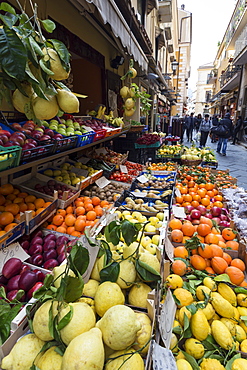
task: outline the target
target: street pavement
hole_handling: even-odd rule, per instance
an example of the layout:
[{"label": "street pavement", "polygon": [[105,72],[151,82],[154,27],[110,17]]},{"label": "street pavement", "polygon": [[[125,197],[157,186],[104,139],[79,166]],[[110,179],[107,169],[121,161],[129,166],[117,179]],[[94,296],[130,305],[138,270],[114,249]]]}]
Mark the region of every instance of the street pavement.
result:
[{"label": "street pavement", "polygon": [[[217,161],[218,159],[218,170],[223,170],[230,169],[230,175],[237,178],[239,187],[242,187],[247,190],[247,148],[243,145],[236,144],[231,146],[231,139],[227,145],[226,156],[219,155],[216,151],[217,143],[211,143],[211,139],[209,137],[205,145],[215,150]],[[184,145],[189,146],[185,138]]]}]

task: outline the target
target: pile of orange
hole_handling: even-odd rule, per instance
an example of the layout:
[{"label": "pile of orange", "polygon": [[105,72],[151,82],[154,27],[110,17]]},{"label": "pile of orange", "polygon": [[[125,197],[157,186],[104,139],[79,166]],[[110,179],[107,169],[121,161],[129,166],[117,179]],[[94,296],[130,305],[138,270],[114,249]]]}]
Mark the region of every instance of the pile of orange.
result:
[{"label": "pile of orange", "polygon": [[171,238],[172,242],[185,244],[187,240],[196,235],[197,237],[203,245],[189,251],[183,244],[174,248],[174,257],[176,258],[172,265],[173,272],[181,276],[187,273],[192,266],[195,270],[205,271],[210,275],[227,273],[232,283],[236,285],[243,286],[247,285],[244,281],[244,272],[246,268],[245,264],[240,258],[233,259],[229,254],[224,251],[227,249],[238,250],[239,244],[236,238],[236,232],[231,228],[225,228],[221,231],[213,226],[213,224],[211,220],[205,217],[201,217],[198,225],[194,225],[189,221],[182,221],[175,218],[170,220],[169,225],[171,232]]},{"label": "pile of orange", "polygon": [[58,209],[55,215],[51,217],[50,222],[43,225],[48,229],[67,234],[77,237],[83,235],[85,227],[90,226],[94,226],[99,220],[99,219],[103,214],[103,208],[109,208],[110,206],[109,202],[104,200],[102,202],[97,196],[91,197],[83,196],[76,199],[73,206],[72,204],[65,209]]},{"label": "pile of orange", "polygon": [[20,213],[24,213],[26,211],[32,211],[32,218],[38,214],[51,204],[51,202],[45,202],[45,200],[41,198],[38,198],[25,192],[22,192],[11,184],[10,183],[0,186],[0,236],[4,235],[5,233],[9,231],[18,224],[16,221],[20,220]]}]

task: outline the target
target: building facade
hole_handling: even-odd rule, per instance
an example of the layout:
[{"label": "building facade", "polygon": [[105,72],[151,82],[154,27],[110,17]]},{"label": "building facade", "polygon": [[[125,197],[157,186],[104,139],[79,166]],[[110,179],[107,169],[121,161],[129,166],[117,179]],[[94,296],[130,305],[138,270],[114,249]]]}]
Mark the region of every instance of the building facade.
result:
[{"label": "building facade", "polygon": [[208,83],[209,75],[211,72],[213,68],[213,63],[209,63],[198,67],[200,68],[197,69],[198,73],[198,78],[196,86],[195,111],[194,109],[195,116],[196,115],[200,114],[199,113],[203,115],[206,113],[211,113],[209,110],[210,103],[209,103],[212,97],[213,85]]}]

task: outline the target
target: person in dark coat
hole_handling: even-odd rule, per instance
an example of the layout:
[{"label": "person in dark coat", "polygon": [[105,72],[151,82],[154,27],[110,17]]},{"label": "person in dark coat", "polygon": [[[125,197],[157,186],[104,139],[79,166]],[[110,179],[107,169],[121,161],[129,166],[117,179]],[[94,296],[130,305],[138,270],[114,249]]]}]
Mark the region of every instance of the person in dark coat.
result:
[{"label": "person in dark coat", "polygon": [[209,114],[205,114],[205,118],[202,121],[200,125],[199,130],[201,134],[200,141],[200,148],[205,147],[208,136],[209,133],[211,128],[212,124],[209,118]]},{"label": "person in dark coat", "polygon": [[198,133],[200,125],[202,121],[202,115],[199,113],[196,118],[195,121],[195,129],[196,133]]},{"label": "person in dark coat", "polygon": [[187,136],[187,140],[192,142],[192,134],[194,127],[195,122],[194,113],[192,112],[189,117],[186,117],[185,122],[186,132]]},{"label": "person in dark coat", "polygon": [[230,144],[235,145],[237,137],[238,132],[241,130],[243,123],[242,118],[243,117],[239,116],[238,117],[236,124],[234,128],[233,135],[233,142]]},{"label": "person in dark coat", "polygon": [[[218,116],[216,113],[212,118],[212,126],[216,126],[214,127],[218,126],[219,121]],[[213,133],[212,132],[211,141],[212,143],[216,143],[216,135]]]},{"label": "person in dark coat", "polygon": [[222,131],[225,131],[221,134],[218,133],[217,135],[219,138],[217,148],[217,153],[219,153],[220,155],[221,147],[222,147],[222,155],[225,156],[226,156],[227,143],[228,139],[232,136],[233,132],[233,126],[232,122],[230,118],[230,113],[226,113],[224,118],[219,122],[219,126],[223,126],[224,130]]}]

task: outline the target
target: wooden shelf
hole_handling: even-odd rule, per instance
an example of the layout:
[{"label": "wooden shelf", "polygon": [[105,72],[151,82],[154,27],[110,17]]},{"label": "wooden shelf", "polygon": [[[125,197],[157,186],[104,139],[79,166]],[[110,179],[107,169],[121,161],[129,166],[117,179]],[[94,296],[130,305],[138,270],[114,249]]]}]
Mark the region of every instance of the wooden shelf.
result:
[{"label": "wooden shelf", "polygon": [[112,140],[117,137],[128,132],[128,130],[124,130],[119,133],[112,136],[110,136],[87,145],[68,150],[63,152],[52,155],[48,157],[27,163],[11,169],[0,172],[0,174],[1,182],[4,183],[4,178],[5,180],[8,176],[13,174],[38,165],[55,160],[66,155],[68,155],[82,151],[83,151],[88,148],[99,144],[108,141]]}]

